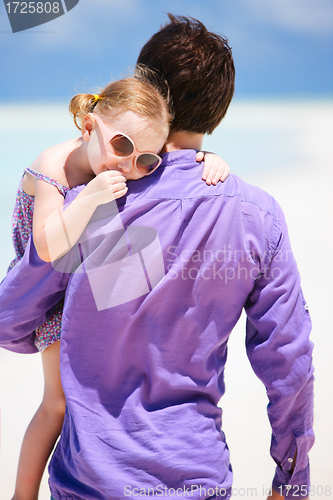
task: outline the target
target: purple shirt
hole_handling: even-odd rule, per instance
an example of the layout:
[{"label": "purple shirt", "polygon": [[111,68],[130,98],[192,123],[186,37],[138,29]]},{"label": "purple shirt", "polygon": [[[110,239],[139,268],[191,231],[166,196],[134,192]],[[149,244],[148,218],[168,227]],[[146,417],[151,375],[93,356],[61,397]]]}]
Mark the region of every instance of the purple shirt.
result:
[{"label": "purple shirt", "polygon": [[[299,274],[290,247],[285,221],[280,207],[270,195],[232,175],[222,184],[207,186],[201,179],[202,166],[196,163],[194,151],[184,150],[164,155],[162,166],[149,177],[130,183],[127,196],[112,204],[101,206],[75,248],[55,265],[58,272],[39,260],[31,244],[26,255],[1,284],[0,341],[2,346],[18,351],[32,352],[31,339],[28,335],[63,292],[68,275],[58,271],[75,271],[69,278],[63,318],[61,357],[61,371],[67,406],[62,434],[49,467],[51,492],[55,499],[105,500],[146,496],[188,498],[229,497],[232,480],[229,453],[221,426],[221,410],[217,405],[224,392],[223,378],[228,338],[244,307],[247,315],[246,348],[252,367],[266,387],[269,399],[268,414],[272,428],[271,454],[277,464],[273,488],[290,484],[289,498],[304,498],[309,482],[308,452],[314,441],[312,429],[313,391],[312,345],[308,338],[312,323],[301,291]],[[67,194],[68,203],[79,193],[80,187]],[[33,268],[33,285],[30,291],[26,283]],[[294,473],[289,473],[297,449]],[[22,299],[28,292],[29,308]]]}]

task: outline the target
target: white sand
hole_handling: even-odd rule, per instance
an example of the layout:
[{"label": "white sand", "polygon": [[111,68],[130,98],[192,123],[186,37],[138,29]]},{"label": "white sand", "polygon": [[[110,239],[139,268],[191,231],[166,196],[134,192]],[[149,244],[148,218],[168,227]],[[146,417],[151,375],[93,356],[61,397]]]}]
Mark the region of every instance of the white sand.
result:
[{"label": "white sand", "polygon": [[[331,323],[333,268],[332,261],[333,239],[332,226],[333,204],[332,190],[333,180],[333,153],[331,143],[333,134],[333,103],[276,103],[235,103],[223,125],[207,144],[206,149],[213,149],[223,156],[223,130],[232,129],[257,133],[258,145],[265,131],[270,130],[281,140],[281,130],[287,140],[275,145],[271,152],[264,149],[264,158],[257,157],[262,166],[266,161],[268,172],[253,173],[254,167],[253,150],[248,149],[249,165],[246,180],[267,190],[278,199],[284,210],[294,251],[302,278],[303,289],[309,305],[313,323],[312,339],[315,343],[316,391],[315,422],[316,442],[311,454],[311,478],[317,494],[311,498],[327,497],[324,487],[330,487],[333,496],[333,441],[331,429],[333,364],[333,329]],[[244,317],[240,323],[231,336],[226,374],[226,394],[223,399],[224,423],[234,471],[234,497],[241,496],[246,498],[261,499],[265,498],[263,489],[270,486],[275,465],[269,455],[270,431],[265,409],[267,401],[263,386],[254,375],[245,354],[244,341]],[[0,500],[9,500],[13,492],[18,455],[23,434],[41,399],[43,387],[40,357],[14,354],[0,349],[0,385],[2,420],[2,445],[0,463]],[[286,156],[293,159],[282,164],[272,172],[269,168],[276,166],[277,150],[282,147]],[[40,499],[49,500],[46,474],[40,492]],[[256,156],[261,153],[257,147]]]}]

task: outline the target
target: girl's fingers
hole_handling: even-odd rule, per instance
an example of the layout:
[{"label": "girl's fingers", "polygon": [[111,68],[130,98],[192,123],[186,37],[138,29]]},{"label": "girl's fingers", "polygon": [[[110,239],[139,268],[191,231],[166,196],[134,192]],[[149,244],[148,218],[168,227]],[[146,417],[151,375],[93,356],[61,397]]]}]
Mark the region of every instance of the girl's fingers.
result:
[{"label": "girl's fingers", "polygon": [[209,176],[211,170],[211,166],[210,168],[206,163],[205,161],[203,172],[202,175],[202,179],[206,181]]},{"label": "girl's fingers", "polygon": [[228,164],[224,162],[225,163],[221,164],[215,169],[214,174],[211,179],[211,183],[215,185],[219,182],[219,181],[224,182],[228,176],[230,172],[230,169]]},{"label": "girl's fingers", "polygon": [[114,191],[113,192],[123,191],[125,189],[127,190],[128,189],[125,183],[120,183],[118,184],[114,185],[110,188]]},{"label": "girl's fingers", "polygon": [[205,162],[205,165],[202,176],[203,180],[210,184],[217,170],[217,168],[213,166],[213,165],[209,167],[207,164],[207,167]]},{"label": "girl's fingers", "polygon": [[210,168],[205,180],[208,185],[212,184],[216,184],[217,180],[219,179],[220,175],[218,167],[217,167],[213,165],[211,168]]},{"label": "girl's fingers", "polygon": [[115,184],[114,183],[111,187],[111,189],[114,193],[117,192],[124,190],[126,188],[127,190],[126,184],[122,182],[119,183]]},{"label": "girl's fingers", "polygon": [[121,177],[122,179],[126,179],[125,178],[121,173],[119,170],[108,170],[98,174],[103,177],[104,176],[109,178],[111,177],[116,178]]},{"label": "girl's fingers", "polygon": [[117,175],[119,176],[114,176],[107,179],[107,184],[116,185],[116,184],[125,183],[126,181],[125,177],[121,176],[123,175]]},{"label": "girl's fingers", "polygon": [[223,173],[220,178],[220,181],[223,182],[224,182],[229,175],[230,173],[230,168],[228,164],[226,162],[225,167],[225,168]]},{"label": "girl's fingers", "polygon": [[199,162],[203,161],[204,159],[204,152],[200,151],[197,153],[196,154],[196,161]]},{"label": "girl's fingers", "polygon": [[[199,162],[205,161],[205,152],[201,151],[200,150],[197,154],[196,152],[196,161]],[[209,173],[210,167],[205,164],[207,163],[204,163],[204,168],[202,174],[202,179],[205,180],[206,180]]]},{"label": "girl's fingers", "polygon": [[209,186],[211,184],[216,185],[220,181],[224,181],[228,176],[230,172],[229,165],[222,159],[213,153],[205,152],[204,159],[204,167],[202,177],[203,181],[204,179]]},{"label": "girl's fingers", "polygon": [[118,191],[114,192],[114,198],[117,199],[125,195],[128,189],[127,187],[124,188]]}]

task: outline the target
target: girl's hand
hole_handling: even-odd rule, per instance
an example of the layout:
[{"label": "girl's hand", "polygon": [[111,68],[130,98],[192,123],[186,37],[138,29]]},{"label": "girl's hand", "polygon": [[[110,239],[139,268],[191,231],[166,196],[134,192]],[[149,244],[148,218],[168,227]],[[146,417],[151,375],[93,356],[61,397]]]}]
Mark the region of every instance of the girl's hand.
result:
[{"label": "girl's hand", "polygon": [[[56,210],[46,219],[45,224],[40,233],[34,234],[34,239],[39,256],[44,260],[48,262],[52,262],[58,259],[69,251],[78,240],[89,222],[97,206],[110,202],[124,195],[127,191],[125,179],[118,171],[106,171],[101,173],[92,179],[64,211],[62,206]],[[55,192],[55,187],[51,186]],[[50,184],[46,187],[50,188]]]},{"label": "girl's hand", "polygon": [[82,192],[82,196],[89,196],[91,202],[96,206],[110,202],[125,195],[128,189],[126,186],[126,179],[117,171],[110,170],[101,173],[89,182]]},{"label": "girl's hand", "polygon": [[218,181],[224,182],[230,173],[230,169],[228,164],[222,159],[218,156],[213,153],[205,152],[198,152],[196,155],[196,161],[200,162],[204,160],[204,168],[202,178],[209,185],[211,184],[216,185]]}]

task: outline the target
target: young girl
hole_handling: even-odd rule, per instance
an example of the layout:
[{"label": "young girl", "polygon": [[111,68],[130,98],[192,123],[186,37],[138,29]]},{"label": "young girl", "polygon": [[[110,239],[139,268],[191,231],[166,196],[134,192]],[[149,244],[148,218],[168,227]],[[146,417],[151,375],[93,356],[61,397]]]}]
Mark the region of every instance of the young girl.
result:
[{"label": "young girl", "polygon": [[[64,254],[76,243],[89,221],[97,206],[126,195],[126,181],[138,179],[153,172],[162,162],[158,155],[167,139],[171,117],[167,102],[151,84],[137,78],[127,78],[110,84],[97,95],[79,94],[71,99],[70,108],[75,123],[82,133],[80,137],[50,148],[42,153],[25,172],[18,191],[13,221],[13,237],[17,258],[11,263],[10,268],[22,257],[31,231],[39,257],[46,261],[52,261]],[[62,303],[59,303],[52,317],[36,330],[36,345],[42,356],[45,385],[43,399],[25,434],[20,456],[15,492],[13,500],[36,500],[45,465],[61,430],[66,404],[61,384],[59,358]],[[210,165],[206,163],[203,176],[208,184],[226,179],[229,166],[212,155]],[[83,184],[87,185],[66,210],[62,210],[65,195],[70,188]],[[197,160],[201,161],[203,154],[198,153]]]}]

